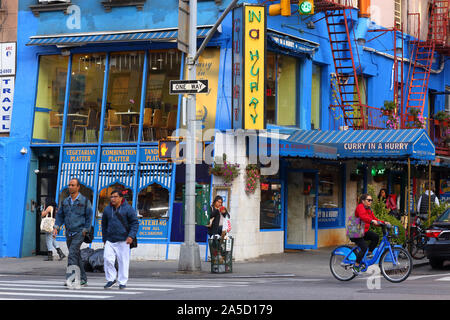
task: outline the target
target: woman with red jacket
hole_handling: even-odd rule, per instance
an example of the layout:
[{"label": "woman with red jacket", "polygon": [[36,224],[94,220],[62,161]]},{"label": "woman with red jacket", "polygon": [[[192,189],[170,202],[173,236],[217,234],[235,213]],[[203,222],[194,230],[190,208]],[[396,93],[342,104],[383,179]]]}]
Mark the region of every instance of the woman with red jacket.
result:
[{"label": "woman with red jacket", "polygon": [[[374,231],[369,231],[370,225],[372,223],[377,226],[380,226],[385,223],[374,216],[374,214],[370,207],[373,201],[373,197],[368,194],[363,194],[361,197],[361,201],[358,205],[355,210],[355,216],[365,223],[364,236],[361,238],[350,238],[350,240],[356,244],[360,249],[357,255],[357,258],[353,268],[355,273],[360,273],[360,263],[365,254],[367,250],[369,250],[368,255],[371,255],[373,250],[378,246],[379,237]],[[366,241],[370,241],[369,247]]]}]

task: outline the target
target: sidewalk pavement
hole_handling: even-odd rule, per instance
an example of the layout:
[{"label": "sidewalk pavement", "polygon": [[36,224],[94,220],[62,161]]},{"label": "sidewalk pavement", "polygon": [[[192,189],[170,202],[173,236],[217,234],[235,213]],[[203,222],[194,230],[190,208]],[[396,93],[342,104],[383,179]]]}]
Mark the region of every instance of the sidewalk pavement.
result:
[{"label": "sidewalk pavement", "polygon": [[[330,253],[335,247],[327,247],[314,250],[298,250],[275,254],[264,255],[257,258],[244,261],[233,261],[233,273],[211,273],[210,268],[210,262],[201,261],[201,271],[193,272],[184,272],[178,271],[178,260],[152,261],[131,261],[130,266],[130,278],[181,278],[179,279],[230,277],[228,278],[251,277],[312,277],[320,275],[330,275],[329,264]],[[10,274],[51,276],[63,275],[67,266],[67,258],[61,261],[44,261],[45,256],[36,256],[21,258],[0,258],[0,275]],[[420,260],[413,260],[414,267],[428,264],[428,258]],[[88,277],[91,275],[103,275],[103,273],[88,273]]]}]

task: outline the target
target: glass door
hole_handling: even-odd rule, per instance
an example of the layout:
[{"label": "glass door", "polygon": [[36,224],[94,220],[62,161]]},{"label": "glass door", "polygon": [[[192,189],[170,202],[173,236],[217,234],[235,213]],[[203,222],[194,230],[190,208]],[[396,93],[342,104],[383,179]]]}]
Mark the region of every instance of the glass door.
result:
[{"label": "glass door", "polygon": [[317,171],[295,170],[290,169],[285,176],[287,180],[286,187],[286,210],[285,249],[317,249],[317,225],[318,177]]}]

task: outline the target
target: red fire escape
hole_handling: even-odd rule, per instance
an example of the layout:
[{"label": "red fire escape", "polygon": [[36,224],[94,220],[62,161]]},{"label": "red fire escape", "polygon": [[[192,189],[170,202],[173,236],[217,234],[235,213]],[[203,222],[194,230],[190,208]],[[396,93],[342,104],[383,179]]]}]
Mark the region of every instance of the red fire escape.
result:
[{"label": "red fire escape", "polygon": [[357,47],[353,44],[350,35],[350,30],[354,29],[352,24],[353,20],[349,19],[353,8],[351,0],[338,0],[334,1],[314,0],[315,12],[324,12],[327,25],[331,48],[332,55],[335,67],[338,105],[332,106],[339,108],[343,116],[345,126],[355,129],[368,129],[368,124],[365,105],[362,102],[360,90],[360,84],[358,80],[358,69],[361,67]]},{"label": "red fire escape", "polygon": [[[436,0],[431,2],[429,26],[427,40],[423,41],[419,40],[420,30],[420,17],[419,15],[418,27],[417,40],[410,42],[413,46],[411,55],[409,72],[408,77],[408,83],[406,104],[402,113],[401,123],[403,128],[410,126],[408,122],[408,116],[415,115],[423,116],[426,99],[428,92],[428,86],[434,55],[436,51],[442,54],[448,54],[449,47],[448,46],[447,32],[449,0],[442,1]],[[412,15],[417,15],[419,14],[409,14]]]}]

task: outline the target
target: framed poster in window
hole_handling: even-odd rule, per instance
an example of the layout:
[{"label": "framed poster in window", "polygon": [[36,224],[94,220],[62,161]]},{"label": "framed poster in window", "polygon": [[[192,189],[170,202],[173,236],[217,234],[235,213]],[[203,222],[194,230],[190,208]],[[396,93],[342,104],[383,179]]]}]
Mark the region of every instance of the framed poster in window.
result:
[{"label": "framed poster in window", "polygon": [[213,192],[213,201],[216,196],[221,196],[223,199],[223,206],[225,206],[229,212],[230,210],[230,199],[231,191],[230,187],[220,186],[216,186],[218,187],[214,187]]}]

